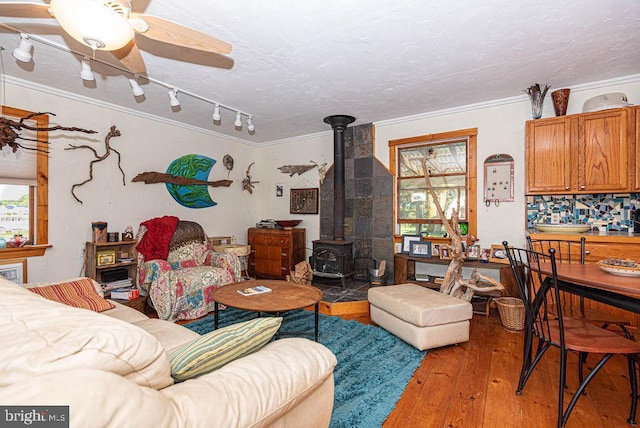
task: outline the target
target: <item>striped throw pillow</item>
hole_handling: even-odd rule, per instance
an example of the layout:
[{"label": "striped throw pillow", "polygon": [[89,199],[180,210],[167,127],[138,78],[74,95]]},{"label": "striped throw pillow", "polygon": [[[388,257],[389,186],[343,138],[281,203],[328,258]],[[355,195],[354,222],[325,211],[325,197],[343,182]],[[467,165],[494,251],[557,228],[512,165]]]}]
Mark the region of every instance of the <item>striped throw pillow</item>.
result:
[{"label": "striped throw pillow", "polygon": [[79,278],[73,281],[58,283],[53,285],[38,287],[28,288],[29,290],[50,300],[56,301],[69,306],[91,310],[96,312],[100,312],[114,308],[114,304],[104,299],[97,293],[92,280],[89,278]]},{"label": "striped throw pillow", "polygon": [[179,382],[205,374],[217,369],[234,360],[255,352],[268,343],[280,327],[282,321],[282,317],[265,317],[235,324],[212,331],[191,342],[171,351],[169,356],[173,378]]}]

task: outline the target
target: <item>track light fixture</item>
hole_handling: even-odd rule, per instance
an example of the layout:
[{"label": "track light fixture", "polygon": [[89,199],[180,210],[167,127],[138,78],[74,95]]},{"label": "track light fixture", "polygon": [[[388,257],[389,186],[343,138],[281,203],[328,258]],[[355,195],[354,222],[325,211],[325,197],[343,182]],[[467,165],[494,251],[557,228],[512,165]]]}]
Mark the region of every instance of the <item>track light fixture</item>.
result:
[{"label": "track light fixture", "polygon": [[168,93],[170,99],[170,103],[171,107],[178,107],[180,106],[180,102],[177,97],[177,93],[178,91],[174,88],[175,89],[171,89]]},{"label": "track light fixture", "polygon": [[214,107],[214,111],[212,116],[213,120],[213,121],[217,122],[221,121],[220,106],[220,105],[216,103]]},{"label": "track light fixture", "polygon": [[20,32],[21,40],[18,47],[13,50],[12,54],[17,60],[21,62],[28,63],[32,60],[32,55],[31,51],[33,46],[32,42],[29,40],[29,36]]},{"label": "track light fixture", "polygon": [[252,122],[252,116],[248,116],[247,121],[246,119],[247,129],[248,132],[252,132],[255,131],[255,127]]},{"label": "track light fixture", "polygon": [[236,113],[236,118],[234,124],[235,127],[240,128],[242,127],[241,113],[242,112],[238,111]]},{"label": "track light fixture", "polygon": [[90,63],[90,59],[86,56],[82,61],[82,63],[80,75],[83,80],[88,81],[94,81],[95,79],[94,73],[92,71]]},{"label": "track light fixture", "polygon": [[144,94],[144,92],[135,79],[136,78],[128,78],[129,82],[131,86],[133,95],[137,97],[145,95]]}]

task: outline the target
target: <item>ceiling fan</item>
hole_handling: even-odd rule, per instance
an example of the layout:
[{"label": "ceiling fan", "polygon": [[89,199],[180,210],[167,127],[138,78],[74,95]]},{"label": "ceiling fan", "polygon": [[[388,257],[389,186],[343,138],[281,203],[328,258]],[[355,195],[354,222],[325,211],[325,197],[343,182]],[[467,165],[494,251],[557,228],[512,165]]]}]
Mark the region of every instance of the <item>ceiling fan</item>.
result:
[{"label": "ceiling fan", "polygon": [[146,73],[144,61],[134,40],[135,36],[140,35],[159,42],[215,54],[229,54],[232,48],[230,44],[190,28],[159,17],[133,12],[130,2],[126,0],[50,0],[49,5],[29,2],[0,3],[0,16],[22,18],[55,18],[63,30],[76,40],[94,50],[110,51],[127,69],[136,74]]}]

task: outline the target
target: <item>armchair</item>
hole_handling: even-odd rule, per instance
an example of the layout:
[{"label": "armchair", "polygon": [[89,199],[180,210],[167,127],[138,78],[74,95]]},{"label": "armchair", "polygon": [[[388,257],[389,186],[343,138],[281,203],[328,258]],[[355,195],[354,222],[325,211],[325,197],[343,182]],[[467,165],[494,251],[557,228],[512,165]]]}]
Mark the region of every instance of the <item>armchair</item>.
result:
[{"label": "armchair", "polygon": [[175,217],[164,216],[141,223],[137,236],[138,264],[138,287],[142,295],[148,295],[160,318],[173,321],[198,318],[214,310],[214,302],[211,295],[218,286],[241,281],[241,265],[237,255],[230,253],[218,253],[213,251],[202,228],[198,223],[179,220]]}]

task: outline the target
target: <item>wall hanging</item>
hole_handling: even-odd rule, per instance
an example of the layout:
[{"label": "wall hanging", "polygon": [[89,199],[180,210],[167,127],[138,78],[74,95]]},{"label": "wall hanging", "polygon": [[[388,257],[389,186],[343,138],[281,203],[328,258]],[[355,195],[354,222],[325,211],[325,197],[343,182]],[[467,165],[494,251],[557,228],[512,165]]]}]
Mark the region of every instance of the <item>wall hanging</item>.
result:
[{"label": "wall hanging", "polygon": [[304,189],[291,189],[290,194],[290,214],[318,214],[318,196],[319,188],[306,188]]},{"label": "wall hanging", "polygon": [[226,180],[208,181],[209,175],[217,160],[201,155],[193,154],[189,154],[172,161],[168,168],[166,173],[152,172],[146,172],[138,174],[131,182],[144,182],[145,184],[160,183],[165,183],[167,190],[176,202],[188,208],[203,208],[215,206],[217,203],[211,199],[208,187],[229,187],[232,182],[231,180]]},{"label": "wall hanging", "polygon": [[493,202],[497,207],[500,202],[514,202],[514,187],[513,183],[514,177],[514,158],[507,154],[496,154],[486,158],[484,164],[484,200],[487,207]]},{"label": "wall hanging", "polygon": [[306,172],[314,168],[316,168],[317,164],[313,164],[311,165],[287,165],[279,167],[277,168],[283,173],[289,173],[291,177],[296,174],[301,175]]},{"label": "wall hanging", "polygon": [[120,164],[120,152],[110,147],[110,138],[122,136],[120,132],[114,124],[110,129],[105,138],[105,153],[100,157],[95,149],[87,145],[81,145],[77,146],[71,144],[63,150],[74,150],[82,148],[88,149],[92,151],[96,159],[91,161],[89,165],[89,178],[82,182],[72,186],[71,193],[74,198],[77,201],[82,204],[83,202],[75,195],[75,189],[85,184],[93,179],[93,168],[94,164],[103,161],[110,155],[111,151],[115,152],[117,155],[118,168],[122,174],[123,185],[125,185],[125,175]]},{"label": "wall hanging", "polygon": [[251,167],[256,163],[252,162],[248,167],[244,178],[242,184],[242,189],[248,191],[251,195],[253,190],[255,184],[260,183],[257,181],[253,181],[250,172]]},{"label": "wall hanging", "polygon": [[234,163],[234,159],[228,154],[223,157],[223,164],[228,171],[228,174],[227,179],[229,176],[232,169],[233,171]]}]

